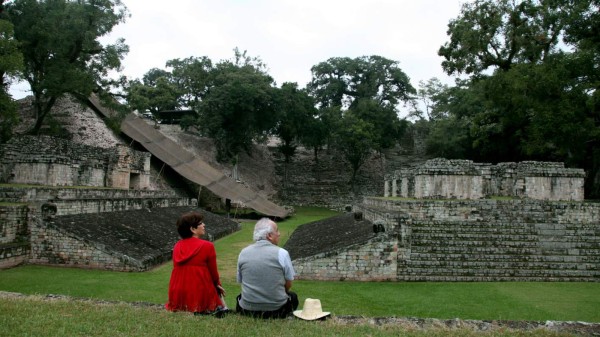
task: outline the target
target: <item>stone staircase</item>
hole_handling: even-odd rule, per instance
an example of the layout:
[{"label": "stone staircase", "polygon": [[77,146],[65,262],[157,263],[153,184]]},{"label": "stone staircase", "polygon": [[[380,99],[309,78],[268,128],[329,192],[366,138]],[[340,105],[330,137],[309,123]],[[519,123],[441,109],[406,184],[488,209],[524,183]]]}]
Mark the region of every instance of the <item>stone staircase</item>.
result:
[{"label": "stone staircase", "polygon": [[[600,281],[600,204],[589,203],[522,200],[428,201],[424,200],[392,201],[380,199],[379,201],[368,200],[372,205],[361,210],[369,220],[385,219],[393,235],[397,235],[400,252],[398,262],[397,279],[407,281]],[[401,219],[397,225],[395,219]]]}]

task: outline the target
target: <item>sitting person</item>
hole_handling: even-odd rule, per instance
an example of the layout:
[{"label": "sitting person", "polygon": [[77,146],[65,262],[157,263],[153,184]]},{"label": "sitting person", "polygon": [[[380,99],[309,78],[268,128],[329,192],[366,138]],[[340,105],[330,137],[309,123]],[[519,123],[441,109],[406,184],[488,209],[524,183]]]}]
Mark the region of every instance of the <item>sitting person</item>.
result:
[{"label": "sitting person", "polygon": [[215,314],[220,317],[227,309],[221,299],[220,295],[224,295],[224,290],[221,286],[219,275],[217,268],[216,253],[213,243],[200,239],[206,232],[202,214],[198,212],[188,212],[180,217],[176,224],[178,233],[182,239],[177,242],[173,249],[173,263],[174,267],[172,271],[169,284],[167,309],[171,311],[189,311],[198,314]]},{"label": "sitting person", "polygon": [[276,223],[266,217],[256,223],[253,236],[255,243],[243,249],[239,255],[237,267],[237,282],[241,284],[241,293],[237,298],[236,310],[241,314],[263,318],[285,318],[298,308],[298,298],[296,294],[290,291],[295,274],[289,254],[285,249],[278,247],[280,234]]}]

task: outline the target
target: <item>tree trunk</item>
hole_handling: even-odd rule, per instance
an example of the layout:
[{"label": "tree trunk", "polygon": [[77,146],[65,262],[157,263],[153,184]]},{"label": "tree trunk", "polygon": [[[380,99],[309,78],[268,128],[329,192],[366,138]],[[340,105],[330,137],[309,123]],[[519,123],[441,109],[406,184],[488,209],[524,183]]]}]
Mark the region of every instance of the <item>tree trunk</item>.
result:
[{"label": "tree trunk", "polygon": [[38,135],[45,119],[50,112],[55,103],[56,103],[57,97],[53,96],[45,103],[41,102],[41,98],[39,95],[35,95],[34,102],[34,109],[36,116],[36,121],[33,127],[27,133],[33,135]]}]

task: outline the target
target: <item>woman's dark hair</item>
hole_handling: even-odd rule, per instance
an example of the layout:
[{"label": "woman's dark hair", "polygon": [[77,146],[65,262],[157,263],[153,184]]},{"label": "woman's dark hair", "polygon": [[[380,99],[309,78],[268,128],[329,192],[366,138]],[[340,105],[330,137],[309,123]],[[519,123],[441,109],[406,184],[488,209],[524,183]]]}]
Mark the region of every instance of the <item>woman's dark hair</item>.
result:
[{"label": "woman's dark hair", "polygon": [[200,213],[196,211],[192,211],[182,215],[176,222],[177,230],[181,238],[187,238],[192,237],[193,233],[192,234],[191,228],[196,228],[203,222],[204,216]]}]

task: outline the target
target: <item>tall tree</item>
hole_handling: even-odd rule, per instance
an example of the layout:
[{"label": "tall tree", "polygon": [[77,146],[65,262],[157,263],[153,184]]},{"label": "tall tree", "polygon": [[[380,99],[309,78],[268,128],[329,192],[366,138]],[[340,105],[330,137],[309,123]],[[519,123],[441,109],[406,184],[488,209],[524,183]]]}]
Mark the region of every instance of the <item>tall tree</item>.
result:
[{"label": "tall tree", "polygon": [[580,61],[584,66],[585,71],[581,72],[578,83],[584,86],[589,98],[586,105],[589,107],[589,113],[590,117],[594,122],[594,127],[595,133],[591,134],[589,138],[584,144],[586,151],[585,158],[586,170],[588,174],[586,181],[586,193],[591,197],[600,198],[600,0],[593,0],[587,11],[582,15],[573,17],[568,23],[566,31],[566,40],[577,47],[577,55]]},{"label": "tall tree", "polygon": [[297,147],[303,134],[312,126],[311,120],[315,118],[317,113],[313,100],[304,90],[299,89],[297,83],[293,83],[285,82],[278,91],[277,99],[275,104],[278,111],[278,121],[274,129],[274,135],[278,136],[281,142],[278,148],[285,158],[285,162],[289,163],[296,152]]},{"label": "tall tree", "polygon": [[121,59],[128,49],[122,38],[112,45],[102,45],[98,39],[111,31],[114,26],[124,21],[128,14],[120,0],[16,0],[5,6],[10,20],[14,25],[15,38],[19,41],[19,46],[24,58],[24,69],[21,75],[29,84],[33,93],[36,121],[30,132],[36,135],[58,98],[68,93],[86,97],[100,86],[110,82],[107,78],[108,70],[119,69]]},{"label": "tall tree", "polygon": [[[429,144],[436,144],[435,139],[441,140],[440,131],[452,125],[468,127],[468,134],[458,137],[446,136],[451,139],[470,141],[469,148],[458,153],[474,159],[494,162],[503,161],[538,160],[562,161],[571,166],[583,167],[592,179],[591,185],[586,179],[586,197],[600,197],[600,151],[596,150],[600,141],[600,119],[598,99],[600,59],[598,45],[599,9],[599,0],[498,0],[478,0],[464,5],[461,14],[449,24],[450,41],[440,48],[439,54],[444,57],[443,67],[448,74],[467,74],[472,76],[460,88],[446,91],[450,100],[435,109],[447,109],[448,118],[433,125]],[[437,149],[445,149],[441,141],[437,141]],[[463,97],[459,101],[452,97]]]},{"label": "tall tree", "polygon": [[420,119],[434,120],[445,116],[443,111],[436,110],[436,103],[440,98],[444,91],[448,89],[448,86],[441,83],[439,79],[434,77],[426,81],[419,81],[419,85],[417,92],[414,109],[410,112],[410,116]]},{"label": "tall tree", "polygon": [[286,193],[287,178],[288,166],[292,158],[296,153],[297,147],[299,146],[302,135],[308,132],[310,127],[315,125],[310,122],[317,116],[317,109],[315,108],[313,99],[303,90],[299,89],[297,83],[293,83],[285,82],[277,92],[275,103],[278,119],[272,134],[279,137],[280,143],[277,148],[283,155],[285,159],[284,165],[283,184],[283,193]]},{"label": "tall tree", "polygon": [[274,81],[266,72],[261,62],[255,58],[250,58],[236,50],[236,61],[224,60],[218,63],[211,72],[212,84],[198,107],[200,114],[200,128],[208,136],[214,140],[217,148],[217,159],[222,162],[229,161],[236,165],[239,152],[249,151],[254,140],[264,139],[275,125],[277,118],[274,101],[275,95]]},{"label": "tall tree", "polygon": [[410,102],[415,90],[410,84],[409,78],[399,67],[399,63],[380,56],[364,56],[357,58],[331,58],[312,67],[312,79],[306,88],[316,101],[320,111],[320,120],[332,133],[334,144],[344,152],[352,170],[352,184],[355,183],[356,174],[372,150],[382,151],[395,145],[406,127],[406,122],[398,119],[398,104]]},{"label": "tall tree", "polygon": [[362,166],[370,156],[374,147],[373,139],[375,139],[374,134],[377,132],[372,124],[363,120],[354,114],[353,110],[349,110],[340,121],[335,133],[336,140],[335,145],[343,154],[350,165],[351,169],[351,179],[350,183],[352,187],[353,192],[356,193],[357,174]]},{"label": "tall tree", "polygon": [[463,4],[459,17],[451,21],[448,25],[448,34],[451,38],[439,50],[438,54],[446,59],[442,63],[443,69],[449,74],[468,74],[477,76],[487,69],[499,69],[505,71],[510,69],[512,65],[519,63],[538,63],[554,52],[558,45],[569,16],[577,16],[586,10],[590,0],[575,1],[571,0],[476,0]]},{"label": "tall tree", "polygon": [[23,65],[23,60],[22,55],[18,48],[18,43],[14,38],[14,32],[13,25],[7,19],[3,11],[3,5],[4,1],[0,0],[0,144],[6,141],[11,137],[13,126],[18,122],[18,117],[16,112],[17,106],[8,91],[11,78],[16,76]]}]

